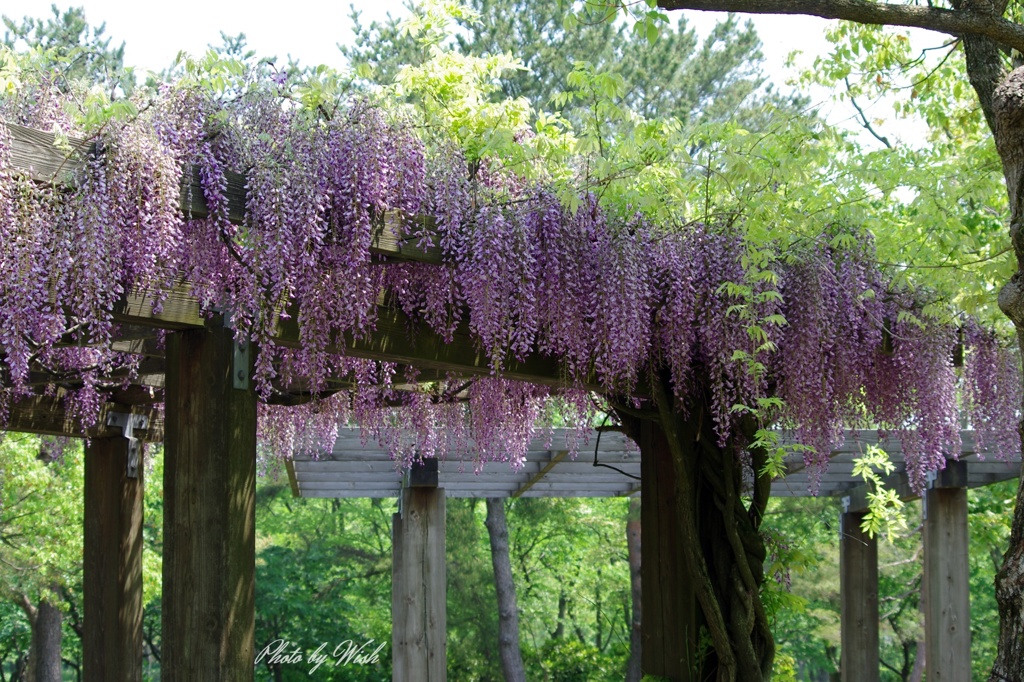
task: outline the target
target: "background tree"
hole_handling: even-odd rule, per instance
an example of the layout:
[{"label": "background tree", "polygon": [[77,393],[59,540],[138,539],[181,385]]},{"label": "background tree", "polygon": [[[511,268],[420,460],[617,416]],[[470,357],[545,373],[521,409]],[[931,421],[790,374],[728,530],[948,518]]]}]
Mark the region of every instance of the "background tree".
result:
[{"label": "background tree", "polygon": [[[567,22],[563,5],[539,0],[471,0],[466,9],[454,8],[460,29],[454,38],[460,53],[476,56],[508,54],[522,61],[523,69],[510,70],[500,76],[500,97],[525,97],[536,110],[566,110],[568,106],[553,104],[552,97],[568,87],[568,76],[584,61],[596,72],[615,74],[623,80],[622,104],[648,118],[675,116],[681,121],[731,119],[741,110],[752,116],[761,102],[793,108],[799,100],[776,95],[761,71],[761,43],[751,23],[742,24],[735,16],[718,23],[702,41],[683,18],[661,32],[658,41],[650,41],[646,31],[636,31],[627,23],[610,21],[608,6],[585,4],[582,15]],[[352,64],[368,66],[375,81],[391,83],[402,65],[421,65],[429,56],[429,50],[414,34],[420,27],[414,15],[412,33],[397,18],[362,26],[354,9],[355,36],[352,44],[339,48]]]},{"label": "background tree", "polygon": [[[18,657],[24,657],[26,678],[30,682],[60,682],[64,665],[62,659],[64,589],[80,600],[81,579],[82,477],[82,451],[80,447],[64,447],[49,440],[18,435],[7,437],[0,441],[0,470],[3,474],[0,490],[0,595],[23,612],[29,633],[27,656],[19,651]],[[72,603],[72,609],[81,612],[81,605]],[[17,630],[11,635],[18,640]]]},{"label": "background tree", "polygon": [[111,99],[131,94],[135,87],[135,81],[133,69],[124,65],[124,43],[117,47],[111,47],[111,38],[104,37],[105,23],[93,27],[87,22],[83,7],[69,8],[62,12],[53,4],[51,17],[46,20],[28,17],[23,18],[20,22],[6,15],[2,17],[5,28],[3,43],[12,49],[23,49],[36,50],[46,62],[61,65],[61,74],[66,81],[84,80],[91,85],[100,84],[106,89]]},{"label": "background tree", "polygon": [[[374,682],[391,678],[390,635],[391,505],[385,500],[347,500],[293,499],[290,487],[272,483],[260,487],[257,503],[257,532],[256,653],[282,640],[292,643],[288,651],[299,645],[304,653],[310,653],[326,642],[326,654],[348,639],[358,646],[372,639],[368,654],[384,643],[378,664],[332,666],[333,659],[316,671],[316,679]],[[271,663],[269,654],[257,662],[258,679],[289,680],[310,679],[308,666]]]}]

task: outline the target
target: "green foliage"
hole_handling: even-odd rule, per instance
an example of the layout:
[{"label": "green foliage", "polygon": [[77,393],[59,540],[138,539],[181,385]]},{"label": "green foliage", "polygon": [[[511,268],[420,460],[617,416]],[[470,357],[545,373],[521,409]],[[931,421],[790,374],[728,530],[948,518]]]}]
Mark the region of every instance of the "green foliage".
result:
[{"label": "green foliage", "polygon": [[1008,212],[1001,163],[973,90],[965,78],[964,53],[954,39],[916,52],[905,30],[839,22],[828,33],[833,52],[819,58],[800,80],[800,86],[821,85],[833,90],[838,98],[852,100],[862,107],[883,100],[892,104],[893,118],[906,121],[920,131],[922,140],[901,141],[886,132],[889,120],[863,117],[862,124],[886,142],[883,147],[870,152],[855,145],[851,150],[868,193],[865,197],[865,224],[875,235],[879,256],[895,274],[897,284],[925,290],[949,308],[979,316],[990,324],[1008,326],[995,304],[994,292],[1016,271],[1003,218]]},{"label": "green foliage", "polygon": [[[381,666],[348,666],[340,679],[390,679],[390,533],[393,501],[293,499],[286,488],[272,483],[259,486],[257,505],[257,651],[279,637],[296,643],[307,655],[324,641],[373,638],[387,642]],[[620,680],[629,649],[629,582],[625,550],[626,500],[565,500],[521,499],[509,504],[508,517],[512,558],[520,609],[521,638],[528,679]],[[483,522],[485,511],[480,499],[447,499],[446,535],[448,588],[447,643],[449,677],[462,680],[501,680],[502,672],[495,651],[498,638],[497,604],[488,538]],[[307,675],[304,667],[285,664],[276,672],[263,665],[256,667],[259,680],[279,672],[285,680]],[[335,679],[329,669],[316,679]]]},{"label": "green foliage", "polygon": [[971,644],[972,653],[971,660],[973,679],[986,679],[996,655],[997,640],[996,636],[999,630],[999,615],[993,587],[996,573],[1003,563],[1003,553],[1009,542],[1010,528],[1017,491],[1018,481],[1013,479],[990,486],[968,490],[969,535],[970,595],[972,639]]},{"label": "green foliage", "polygon": [[73,585],[80,568],[82,547],[83,479],[83,455],[81,447],[69,446],[55,459],[50,458],[55,446],[46,440],[18,434],[5,436],[0,443],[0,597],[17,600],[26,596],[33,604],[45,597],[56,603],[60,601],[59,587]]},{"label": "green foliage", "polygon": [[[415,18],[405,23],[393,18],[364,27],[357,20],[353,47],[340,48],[350,62],[377,83],[392,83],[402,65],[418,66],[430,58],[432,45],[455,45],[460,53],[473,56],[512,55],[526,68],[502,73],[496,81],[504,98],[526,98],[536,110],[548,110],[555,101],[555,110],[568,115],[565,101],[560,104],[551,98],[565,90],[571,74],[585,61],[594,72],[610,74],[622,83],[621,104],[647,118],[675,117],[682,121],[732,119],[739,110],[753,111],[753,104],[760,96],[777,103],[790,102],[772,95],[756,95],[764,80],[759,71],[760,43],[752,26],[729,15],[702,42],[681,16],[674,26],[664,14],[646,6],[632,27],[626,22],[615,21],[616,8],[594,3],[541,2],[537,0],[472,0],[466,8],[455,3],[426,3],[412,7]],[[451,32],[445,21],[456,20],[459,30]],[[416,40],[426,34],[428,41]],[[448,13],[450,20],[439,18]]]},{"label": "green foliage", "polygon": [[902,512],[904,504],[896,491],[885,487],[883,477],[893,473],[895,467],[884,450],[874,445],[868,445],[864,455],[854,459],[853,475],[862,479],[869,486],[868,499],[868,510],[862,522],[862,528],[871,538],[880,533],[890,540],[896,532],[901,532],[907,529],[906,520]]},{"label": "green foliage", "polygon": [[[390,512],[381,500],[347,500],[293,499],[289,487],[273,484],[259,487],[257,498],[256,654],[277,640],[287,640],[302,650],[304,660],[326,642],[328,652],[348,639],[360,645],[373,638],[372,650],[385,641],[378,664],[322,666],[315,679],[376,681],[390,678]],[[292,664],[270,665],[264,662],[256,666],[258,680],[280,673],[283,679],[309,679],[308,666]]]},{"label": "green foliage", "polygon": [[[66,446],[52,439],[0,432],[0,603],[0,642],[0,667],[10,664],[16,667],[18,659],[27,656],[31,631],[25,609],[37,607],[44,600],[77,618],[81,612],[81,569],[83,513],[83,451],[78,444]],[[81,661],[80,644],[67,626],[64,647],[65,659]]]},{"label": "green foliage", "polygon": [[4,14],[2,18],[5,30],[2,43],[11,50],[28,51],[39,66],[47,68],[57,67],[67,89],[76,81],[85,81],[90,87],[98,85],[110,99],[131,94],[135,87],[134,73],[124,65],[124,42],[118,47],[111,47],[111,38],[104,36],[106,24],[90,27],[82,7],[66,9],[63,13],[53,4],[51,17],[45,20],[26,17],[19,22]]},{"label": "green foliage", "polygon": [[622,657],[612,657],[592,646],[572,638],[549,639],[536,655],[539,660],[536,664],[543,672],[543,679],[553,682],[611,682],[622,679]]}]

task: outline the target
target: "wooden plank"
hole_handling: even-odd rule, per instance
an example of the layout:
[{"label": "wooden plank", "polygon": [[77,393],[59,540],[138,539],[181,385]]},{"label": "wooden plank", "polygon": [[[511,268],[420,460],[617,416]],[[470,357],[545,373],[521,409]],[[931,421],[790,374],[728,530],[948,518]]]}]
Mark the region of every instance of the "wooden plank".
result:
[{"label": "wooden plank", "polygon": [[219,325],[208,329],[170,333],[167,344],[166,435],[165,450],[164,499],[163,627],[162,680],[173,682],[252,681],[254,648],[256,397],[252,389],[233,389],[233,343],[231,331]]},{"label": "wooden plank", "polygon": [[[415,337],[409,338],[416,326],[406,314],[396,308],[378,307],[376,331],[365,335],[344,334],[328,351],[366,359],[394,362],[440,373],[453,373],[470,376],[492,376],[490,358],[482,353],[465,324],[459,326],[450,344],[422,326],[416,330]],[[143,293],[132,293],[115,306],[113,317],[116,323],[158,327],[177,330],[201,328],[205,322],[198,303],[188,292],[185,284],[179,284],[171,293],[159,315],[152,312],[153,297]],[[506,358],[502,377],[553,386],[564,386],[569,380],[557,359],[535,355],[521,362]],[[280,321],[273,340],[282,346],[298,348],[300,336],[297,314]],[[602,390],[594,379],[583,383],[586,388]]]},{"label": "wooden plank", "polygon": [[[332,349],[354,357],[399,363],[425,369],[471,376],[492,376],[490,358],[482,353],[465,324],[459,326],[450,344],[421,326],[412,337],[411,332],[417,326],[399,309],[379,307],[375,332],[360,337],[347,333]],[[520,362],[507,358],[501,375],[505,378],[561,387],[569,380],[557,359],[534,355]],[[280,321],[274,342],[293,347],[298,346],[299,330],[296,315]],[[595,381],[587,381],[583,386],[594,390],[603,390]]]},{"label": "wooden plank", "polygon": [[926,672],[928,682],[957,682],[971,678],[971,648],[967,511],[967,489],[962,488],[933,488],[926,491],[924,499],[924,593]]},{"label": "wooden plank", "polygon": [[290,488],[294,497],[301,497],[300,490],[297,479],[293,460],[289,458],[285,460],[285,466],[289,481]]},{"label": "wooden plank", "polygon": [[84,677],[91,680],[122,680],[126,682],[140,682],[142,678],[142,620],[143,608],[142,575],[143,466],[139,467],[137,479],[126,476],[127,439],[120,437],[92,438],[85,447],[83,584],[84,624],[82,637]]},{"label": "wooden plank", "polygon": [[[471,472],[461,474],[455,473],[442,473],[438,479],[445,487],[460,486],[473,486],[485,481],[497,480],[519,487],[518,493],[523,494],[539,483],[546,484],[550,487],[585,488],[591,484],[612,490],[622,488],[630,484],[631,479],[619,474],[603,474],[599,473],[589,476],[585,473],[569,474],[556,474],[548,473],[542,481],[535,478],[527,478],[528,474],[505,472],[478,475]],[[382,469],[375,471],[354,469],[346,471],[320,471],[314,466],[301,473],[296,472],[297,479],[301,481],[303,487],[309,484],[330,484],[366,481],[399,482],[403,479],[391,469]]]},{"label": "wooden plank", "polygon": [[862,512],[841,513],[840,522],[840,590],[841,612],[841,673],[843,682],[876,682],[880,679],[879,658],[879,631],[877,540],[861,530]]},{"label": "wooden plank", "polygon": [[[399,475],[396,469],[397,463],[386,456],[379,459],[355,459],[348,461],[320,460],[319,461],[299,460],[294,463],[297,472],[320,475],[344,475],[362,473],[392,474]],[[536,475],[545,468],[538,462],[527,462],[519,471],[513,471],[508,463],[489,463],[493,466],[485,466],[482,472],[476,473],[473,462],[467,460],[461,470],[458,461],[450,461],[441,467],[440,474],[446,481],[468,481],[479,480],[488,476],[514,476],[519,479]],[[595,469],[592,464],[567,462],[563,460],[555,470],[546,472],[548,480],[589,480],[609,482],[617,482],[623,480],[623,474],[600,468]],[[618,465],[626,472],[636,476],[640,475],[640,464],[630,464]]]},{"label": "wooden plank", "polygon": [[77,182],[79,174],[84,166],[84,161],[91,151],[92,144],[79,137],[69,137],[59,146],[54,134],[41,131],[14,124],[0,122],[7,129],[11,139],[11,168],[21,172],[35,180],[48,183],[71,184]]},{"label": "wooden plank", "polygon": [[444,262],[443,255],[436,239],[423,239],[420,234],[433,234],[436,227],[436,221],[431,216],[407,216],[395,211],[389,211],[373,220],[372,236],[370,250],[372,254],[386,257],[390,260],[400,260],[439,264]]},{"label": "wooden plank", "polygon": [[206,319],[202,314],[199,302],[191,293],[190,287],[185,282],[178,282],[163,298],[162,308],[159,313],[153,313],[153,307],[156,299],[152,292],[132,290],[114,306],[112,316],[114,323],[173,330],[197,329],[204,327]]}]

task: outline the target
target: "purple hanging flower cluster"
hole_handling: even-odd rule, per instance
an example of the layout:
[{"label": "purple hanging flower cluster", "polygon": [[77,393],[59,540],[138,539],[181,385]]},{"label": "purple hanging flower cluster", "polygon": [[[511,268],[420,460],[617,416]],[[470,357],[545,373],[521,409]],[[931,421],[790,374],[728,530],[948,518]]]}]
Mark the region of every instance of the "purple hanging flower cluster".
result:
[{"label": "purple hanging flower cluster", "polygon": [[994,454],[998,459],[1006,460],[1020,451],[1020,443],[1018,411],[1022,399],[1019,375],[1020,358],[991,331],[985,330],[972,321],[964,327],[965,362],[964,381],[965,385],[964,400],[974,432],[975,450],[979,455]]},{"label": "purple hanging flower cluster", "polygon": [[[846,426],[872,424],[896,434],[903,446],[915,486],[959,448],[959,389],[975,428],[978,446],[1004,456],[1019,449],[1014,433],[1021,396],[1016,360],[977,326],[966,325],[967,365],[961,383],[949,354],[958,339],[953,328],[921,319],[919,301],[889,282],[873,264],[873,244],[861,235],[751,244],[736,225],[654,225],[632,212],[612,213],[591,193],[572,211],[547,187],[466,159],[452,143],[423,143],[402,118],[360,99],[323,116],[282,101],[280,82],[269,91],[247,87],[220,101],[192,86],[166,86],[143,115],[104,129],[74,188],[43,185],[7,171],[11,141],[0,125],[0,405],[32,392],[32,369],[57,365],[81,387],[68,406],[83,421],[98,413],[105,389],[132,373],[131,364],[110,351],[113,307],[129,292],[147,292],[157,309],[173,287],[185,283],[207,311],[223,313],[238,334],[257,342],[256,380],[261,395],[272,403],[284,394],[333,397],[295,407],[261,407],[261,437],[268,448],[285,456],[328,448],[339,423],[357,422],[404,465],[419,457],[452,455],[476,462],[498,460],[520,465],[542,415],[552,412],[580,428],[590,420],[589,385],[617,395],[645,395],[645,383],[656,374],[668,376],[680,410],[702,409],[712,416],[719,445],[733,441],[739,421],[752,411],[792,432],[806,447],[805,464],[820,470]],[[492,373],[472,379],[424,374],[413,368],[344,357],[345,340],[374,333],[380,305],[398,305],[412,321],[411,333],[433,332],[446,341],[468,332]],[[404,240],[439,247],[442,264],[384,262],[370,252],[386,216]],[[559,360],[565,376],[562,391],[503,378],[510,363],[540,355]],[[7,119],[62,126],[52,91],[42,86],[37,97],[0,106]],[[230,215],[227,173],[244,170],[247,185],[243,219]],[[180,177],[194,166],[200,182],[183,197],[206,205],[207,214],[182,215]],[[279,325],[297,326],[297,348],[274,346]],[[56,350],[69,342],[85,348],[75,354]]]}]

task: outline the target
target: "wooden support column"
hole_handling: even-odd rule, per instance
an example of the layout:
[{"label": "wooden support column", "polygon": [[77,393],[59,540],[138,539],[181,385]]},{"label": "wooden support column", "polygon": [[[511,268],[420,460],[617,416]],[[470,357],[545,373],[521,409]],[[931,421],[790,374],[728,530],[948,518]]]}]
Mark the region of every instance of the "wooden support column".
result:
[{"label": "wooden support column", "polygon": [[162,679],[176,681],[252,681],[254,673],[254,633],[256,397],[250,385],[251,354],[233,341],[232,331],[218,324],[209,324],[207,329],[169,333],[167,343],[164,502],[163,623]]},{"label": "wooden support column", "polygon": [[84,622],[82,642],[84,679],[141,682],[143,645],[142,634],[142,554],[143,466],[137,466],[137,478],[128,477],[129,439],[124,437],[93,438],[85,447],[83,584]]},{"label": "wooden support column", "polygon": [[926,674],[928,682],[957,682],[971,679],[971,633],[970,629],[966,467],[964,462],[951,462],[924,495],[924,591]]},{"label": "wooden support column", "polygon": [[437,487],[436,460],[426,460],[426,466],[415,466],[402,493],[400,513],[393,516],[392,646],[393,678],[396,682],[446,682],[446,566],[445,543],[445,489]]},{"label": "wooden support column", "polygon": [[663,677],[673,680],[690,680],[700,623],[694,591],[688,582],[680,577],[687,575],[682,550],[682,535],[679,528],[674,473],[666,439],[660,428],[650,421],[643,421],[641,428],[641,535],[643,539],[643,554],[641,562],[641,665],[643,674]]},{"label": "wooden support column", "polygon": [[840,519],[841,660],[841,679],[845,682],[877,682],[880,678],[877,540],[861,530],[861,524],[866,512],[843,512]]}]

